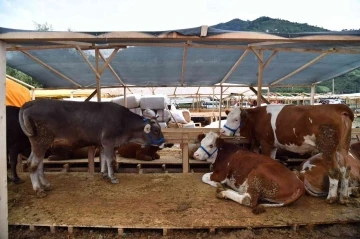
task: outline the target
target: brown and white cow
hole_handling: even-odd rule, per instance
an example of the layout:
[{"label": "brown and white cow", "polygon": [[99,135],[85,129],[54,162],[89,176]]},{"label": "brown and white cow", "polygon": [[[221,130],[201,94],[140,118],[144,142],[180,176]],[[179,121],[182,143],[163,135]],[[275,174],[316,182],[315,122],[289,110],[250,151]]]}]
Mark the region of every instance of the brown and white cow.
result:
[{"label": "brown and white cow", "polygon": [[[329,182],[328,173],[329,169],[323,158],[321,152],[320,154],[315,155],[302,163],[300,166],[300,179],[304,182],[305,190],[309,195],[319,197],[326,196],[329,189]],[[360,196],[360,192],[359,188],[360,184],[360,142],[356,142],[351,145],[349,153],[345,159],[346,163],[351,167],[349,174],[349,187],[348,194],[358,197]]]},{"label": "brown and white cow", "polygon": [[263,154],[274,157],[275,158],[276,149],[279,148],[300,154],[313,151],[323,153],[324,160],[329,167],[329,176],[330,186],[327,201],[331,203],[335,202],[339,196],[337,195],[339,181],[342,181],[340,185],[340,203],[346,203],[348,198],[348,173],[351,167],[347,167],[344,157],[347,156],[350,143],[352,121],[354,120],[354,115],[352,111],[348,106],[340,104],[333,105],[298,106],[288,105],[270,105],[249,109],[243,109],[236,107],[228,114],[226,123],[221,130],[221,134],[228,135],[240,134],[248,139],[254,147],[260,146]]},{"label": "brown and white cow", "polygon": [[47,196],[44,190],[51,190],[50,183],[46,180],[43,169],[43,160],[46,150],[51,147],[78,148],[89,146],[97,146],[101,147],[101,156],[103,160],[101,162],[101,172],[105,178],[110,178],[112,183],[119,183],[118,179],[115,177],[112,165],[115,154],[114,149],[129,142],[134,142],[142,144],[153,145],[163,147],[165,141],[162,133],[161,128],[156,119],[146,119],[132,112],[128,109],[122,106],[109,102],[78,102],[44,99],[26,102],[21,108],[19,114],[19,120],[22,130],[29,138],[31,145],[32,151],[28,160],[30,167],[30,176],[33,187],[39,197]]},{"label": "brown and white cow", "polygon": [[[199,135],[199,140],[201,140],[201,146],[194,154],[194,158],[198,160],[205,160],[213,162],[213,172],[203,175],[202,181],[212,186],[217,187],[217,197],[221,198],[230,199],[243,205],[253,208],[253,213],[259,213],[264,211],[264,207],[280,207],[288,205],[299,199],[305,193],[302,181],[296,175],[283,165],[267,156],[255,153],[246,149],[243,149],[233,143],[226,142],[213,132],[209,132],[205,135]],[[219,183],[228,185],[232,189],[224,189]],[[259,200],[265,200],[271,203],[263,204],[259,204]]]}]

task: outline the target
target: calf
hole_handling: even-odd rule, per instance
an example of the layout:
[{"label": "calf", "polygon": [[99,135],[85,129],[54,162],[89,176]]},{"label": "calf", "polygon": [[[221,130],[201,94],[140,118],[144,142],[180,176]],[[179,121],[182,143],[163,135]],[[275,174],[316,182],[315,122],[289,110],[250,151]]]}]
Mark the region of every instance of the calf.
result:
[{"label": "calf", "polygon": [[352,121],[354,120],[354,115],[351,109],[347,105],[339,104],[335,105],[296,106],[290,105],[269,105],[245,110],[235,107],[228,115],[226,123],[220,133],[230,136],[239,133],[250,141],[254,147],[261,146],[262,153],[275,158],[276,149],[280,148],[297,153],[305,153],[315,151],[322,153],[325,162],[328,166],[329,170],[329,177],[330,185],[327,200],[330,204],[334,202],[338,199],[338,187],[339,181],[342,181],[340,185],[340,196],[339,203],[344,204],[348,202],[348,178],[350,167],[348,167],[344,159],[347,155],[350,144],[351,130]]},{"label": "calf", "polygon": [[[149,161],[157,159],[161,158],[160,157],[160,155],[156,152],[162,149],[157,146],[149,145],[144,146],[140,144],[134,143],[130,143],[120,147],[117,151],[120,156],[127,158],[135,158],[138,160]],[[164,147],[169,147],[169,148],[173,146],[173,144],[165,144]]]},{"label": "calf", "polygon": [[23,183],[23,179],[22,181],[17,174],[16,170],[17,162],[17,158],[20,153],[27,157],[29,156],[31,151],[31,147],[30,142],[28,138],[23,132],[19,123],[19,114],[20,108],[13,106],[6,106],[6,135],[7,153],[8,159],[10,163],[12,178],[11,180],[16,184]]},{"label": "calf", "polygon": [[[201,140],[201,146],[194,154],[194,158],[200,160],[207,160],[213,162],[213,172],[203,175],[202,179],[205,183],[218,188],[217,193],[217,197],[222,198],[227,198],[246,206],[253,208],[253,213],[259,213],[264,211],[264,207],[280,207],[288,205],[299,199],[304,193],[304,186],[300,179],[291,171],[281,164],[267,156],[255,153],[237,146],[232,143],[227,143],[214,132],[210,132],[205,135],[199,135],[199,140]],[[225,184],[232,189],[225,189],[221,187],[217,183]],[[272,203],[267,204],[259,204],[259,200],[265,200]]]},{"label": "calf", "polygon": [[[329,184],[328,173],[329,169],[323,158],[323,155],[320,153],[304,161],[300,166],[300,179],[304,182],[305,190],[309,195],[319,197],[326,196],[329,189]],[[351,166],[351,169],[349,173],[349,185],[348,196],[352,195],[357,197],[360,196],[360,156],[359,158],[360,150],[360,142],[356,142],[351,145],[349,153],[345,158],[347,165]]]},{"label": "calf", "polygon": [[43,170],[43,160],[46,150],[50,147],[80,148],[88,146],[100,146],[102,159],[101,164],[101,172],[104,177],[110,178],[112,183],[118,183],[118,179],[114,176],[114,172],[112,166],[112,162],[115,157],[114,149],[126,143],[131,142],[160,146],[162,149],[164,142],[164,138],[159,125],[156,119],[146,119],[132,112],[128,109],[122,106],[109,102],[77,102],[45,99],[41,99],[25,103],[21,108],[19,115],[19,122],[24,133],[29,137],[32,147],[32,151],[28,161],[30,165],[30,176],[33,187],[39,197],[46,196],[45,190],[50,190],[51,186],[45,177]]}]

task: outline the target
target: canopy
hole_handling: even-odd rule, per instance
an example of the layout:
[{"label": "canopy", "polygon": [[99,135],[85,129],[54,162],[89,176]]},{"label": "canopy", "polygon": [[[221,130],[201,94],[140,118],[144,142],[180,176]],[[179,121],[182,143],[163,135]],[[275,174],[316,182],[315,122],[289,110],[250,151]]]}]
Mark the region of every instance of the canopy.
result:
[{"label": "canopy", "polygon": [[[160,87],[164,86],[183,87],[216,86],[226,83],[238,84],[240,86],[258,86],[258,81],[261,76],[262,86],[312,85],[338,76],[360,67],[360,31],[283,34],[279,33],[240,32],[215,29],[206,26],[196,28],[158,32],[44,32],[28,31],[0,28],[0,40],[7,42],[7,52],[6,59],[9,66],[22,71],[35,78],[47,88],[87,88],[96,86],[96,78],[101,78],[99,84],[103,87],[131,85]],[[260,68],[262,76],[258,75]]]}]

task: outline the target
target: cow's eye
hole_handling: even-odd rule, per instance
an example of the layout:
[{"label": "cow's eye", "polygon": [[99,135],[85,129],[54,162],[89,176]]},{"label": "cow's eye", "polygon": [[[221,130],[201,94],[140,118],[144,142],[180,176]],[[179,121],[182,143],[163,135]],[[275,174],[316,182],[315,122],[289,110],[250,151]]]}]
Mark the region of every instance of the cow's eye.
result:
[{"label": "cow's eye", "polygon": [[235,119],[235,121],[238,121],[238,119]]},{"label": "cow's eye", "polygon": [[213,148],[213,144],[212,144],[208,147]]}]

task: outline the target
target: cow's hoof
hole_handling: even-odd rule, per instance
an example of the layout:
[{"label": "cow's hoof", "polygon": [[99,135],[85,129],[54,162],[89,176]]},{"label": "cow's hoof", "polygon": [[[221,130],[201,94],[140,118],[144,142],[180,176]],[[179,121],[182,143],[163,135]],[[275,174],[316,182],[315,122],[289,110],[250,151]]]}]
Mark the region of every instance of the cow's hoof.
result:
[{"label": "cow's hoof", "polygon": [[17,178],[19,179],[14,179],[13,182],[15,184],[21,184],[25,182],[26,181],[21,180],[23,179]]},{"label": "cow's hoof", "polygon": [[120,183],[119,182],[119,179],[115,177],[111,178],[111,183],[116,184]]},{"label": "cow's hoof", "polygon": [[332,204],[336,202],[337,201],[337,197],[330,197],[332,198],[327,198],[326,201],[327,203]]},{"label": "cow's hoof", "polygon": [[45,191],[40,191],[40,190],[36,192],[36,196],[39,198],[43,198],[47,196],[47,193],[43,192]]},{"label": "cow's hoof", "polygon": [[349,197],[340,197],[339,202],[339,204],[345,205],[349,203]]},{"label": "cow's hoof", "polygon": [[216,197],[220,199],[226,199],[226,198],[223,192],[225,191],[220,191],[219,193],[217,189]]},{"label": "cow's hoof", "polygon": [[44,186],[44,190],[46,191],[50,191],[53,190],[52,186],[50,184],[46,186]]},{"label": "cow's hoof", "polygon": [[103,180],[104,179],[110,179],[110,178],[107,173],[102,173]]}]

